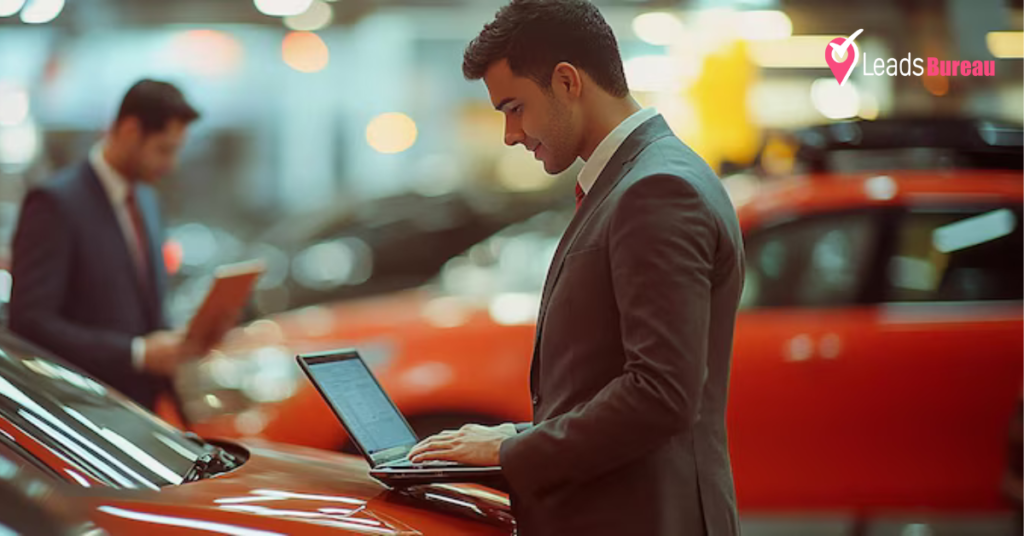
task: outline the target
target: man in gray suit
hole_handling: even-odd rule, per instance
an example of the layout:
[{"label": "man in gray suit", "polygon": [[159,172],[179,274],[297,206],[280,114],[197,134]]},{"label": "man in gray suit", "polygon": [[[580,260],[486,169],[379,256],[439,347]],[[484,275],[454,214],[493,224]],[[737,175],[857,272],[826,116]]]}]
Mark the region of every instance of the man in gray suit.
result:
[{"label": "man in gray suit", "polygon": [[509,486],[520,535],[730,535],[739,533],[725,425],[725,415],[733,334],[744,269],[741,234],[735,212],[717,176],[699,156],[677,138],[656,111],[641,108],[629,94],[615,38],[596,7],[582,0],[515,0],[501,10],[466,50],[463,69],[467,79],[484,79],[494,106],[506,116],[505,143],[525,145],[552,175],[568,168],[579,157],[586,161],[577,181],[577,212],[558,247],[545,284],[537,328],[530,383],[535,416],[533,425],[468,426],[427,438],[411,452],[413,461],[442,459],[480,465],[500,463]]}]

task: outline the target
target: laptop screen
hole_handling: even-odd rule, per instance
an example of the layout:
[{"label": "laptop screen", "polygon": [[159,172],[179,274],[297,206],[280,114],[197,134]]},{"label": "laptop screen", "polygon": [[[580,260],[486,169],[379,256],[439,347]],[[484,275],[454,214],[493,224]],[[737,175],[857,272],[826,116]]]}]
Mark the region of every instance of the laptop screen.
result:
[{"label": "laptop screen", "polygon": [[312,377],[329,403],[344,422],[349,433],[362,450],[377,464],[404,457],[417,442],[416,436],[358,355],[353,353],[340,355],[336,358],[314,358],[305,361]]}]

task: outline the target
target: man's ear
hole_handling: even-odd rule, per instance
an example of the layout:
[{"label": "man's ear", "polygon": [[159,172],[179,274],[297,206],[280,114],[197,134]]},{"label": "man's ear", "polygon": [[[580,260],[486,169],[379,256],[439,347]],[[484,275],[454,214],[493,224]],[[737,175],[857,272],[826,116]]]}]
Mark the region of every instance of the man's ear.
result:
[{"label": "man's ear", "polygon": [[120,139],[136,142],[142,137],[142,127],[141,122],[137,117],[128,116],[117,122],[114,126],[115,135]]},{"label": "man's ear", "polygon": [[575,66],[567,62],[561,62],[555,66],[552,75],[551,85],[552,89],[559,93],[563,93],[574,98],[578,98],[582,91],[582,83],[583,81],[581,73]]}]

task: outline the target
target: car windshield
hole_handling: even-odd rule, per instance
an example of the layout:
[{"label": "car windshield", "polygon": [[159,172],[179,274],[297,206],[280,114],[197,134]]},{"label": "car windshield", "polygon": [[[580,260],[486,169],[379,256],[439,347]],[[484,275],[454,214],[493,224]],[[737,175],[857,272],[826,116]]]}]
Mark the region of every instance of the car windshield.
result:
[{"label": "car windshield", "polygon": [[61,456],[102,482],[117,488],[155,488],[180,484],[196,458],[206,451],[202,446],[115,391],[67,364],[6,334],[0,336],[0,415]]}]

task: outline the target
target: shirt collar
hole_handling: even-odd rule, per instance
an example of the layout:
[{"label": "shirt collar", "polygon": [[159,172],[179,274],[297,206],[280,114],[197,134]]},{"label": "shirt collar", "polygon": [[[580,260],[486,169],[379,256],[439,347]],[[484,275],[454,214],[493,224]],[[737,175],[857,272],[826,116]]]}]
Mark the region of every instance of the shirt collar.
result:
[{"label": "shirt collar", "polygon": [[584,192],[588,194],[603,170],[621,145],[637,128],[648,120],[658,115],[657,109],[652,108],[643,108],[630,116],[623,121],[604,138],[587,161],[579,173],[577,180]]},{"label": "shirt collar", "polygon": [[105,190],[110,200],[116,207],[124,203],[131,190],[131,183],[112,166],[106,159],[104,155],[104,146],[103,142],[98,142],[91,150],[89,154],[89,161]]}]

